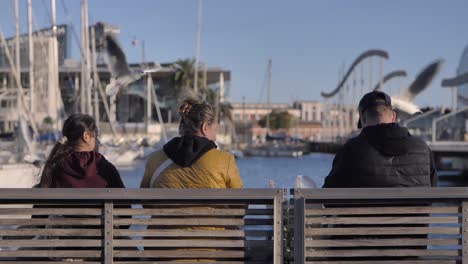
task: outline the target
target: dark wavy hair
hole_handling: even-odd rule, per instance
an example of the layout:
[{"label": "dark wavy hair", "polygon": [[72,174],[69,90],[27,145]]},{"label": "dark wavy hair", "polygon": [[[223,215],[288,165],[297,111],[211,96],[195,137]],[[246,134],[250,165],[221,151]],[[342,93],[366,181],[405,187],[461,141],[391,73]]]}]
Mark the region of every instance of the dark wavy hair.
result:
[{"label": "dark wavy hair", "polygon": [[56,144],[51,151],[42,171],[40,183],[36,185],[36,188],[49,188],[54,186],[54,178],[57,174],[57,170],[65,157],[72,153],[79,144],[84,132],[87,131],[97,136],[97,127],[94,118],[88,115],[82,114],[75,114],[66,119],[62,131],[63,138],[58,142]]},{"label": "dark wavy hair", "polygon": [[206,102],[199,102],[195,100],[191,99],[186,99],[180,107],[179,112],[181,118],[179,126],[179,132],[181,136],[188,135],[194,135],[198,134],[201,129],[202,124],[206,123],[210,125],[216,122],[215,115],[215,110],[213,106]]}]

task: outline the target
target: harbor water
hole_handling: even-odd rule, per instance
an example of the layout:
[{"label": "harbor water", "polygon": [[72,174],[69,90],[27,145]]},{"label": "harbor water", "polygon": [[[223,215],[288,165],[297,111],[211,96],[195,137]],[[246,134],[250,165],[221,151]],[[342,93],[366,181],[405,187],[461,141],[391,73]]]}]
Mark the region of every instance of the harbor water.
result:
[{"label": "harbor water", "polygon": [[[334,155],[318,153],[312,153],[301,157],[295,158],[280,157],[276,158],[256,157],[250,157],[240,158],[236,160],[242,180],[245,188],[270,188],[270,182],[274,182],[275,188],[294,188],[297,175],[304,175],[313,179],[318,186],[322,186],[324,179],[329,172],[331,168]],[[138,188],[145,169],[146,160],[140,160],[130,167],[118,167],[127,188]]]}]

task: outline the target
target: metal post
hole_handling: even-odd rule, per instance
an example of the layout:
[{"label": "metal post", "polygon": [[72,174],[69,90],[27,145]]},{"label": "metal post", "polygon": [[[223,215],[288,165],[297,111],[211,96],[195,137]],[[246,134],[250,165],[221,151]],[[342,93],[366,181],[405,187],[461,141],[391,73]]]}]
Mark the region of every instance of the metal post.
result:
[{"label": "metal post", "polygon": [[91,92],[91,84],[90,80],[91,64],[90,54],[89,29],[88,7],[88,5],[87,0],[84,0],[85,10],[84,14],[85,16],[85,22],[84,20],[85,28],[85,48],[86,62],[87,60],[86,67],[86,71],[87,81],[86,85],[87,107],[87,111],[88,115],[93,115],[92,101]]},{"label": "metal post", "polygon": [[152,78],[147,79],[150,83],[150,88],[152,95],[154,103],[158,117],[161,127],[161,131],[164,142],[164,143],[168,142],[167,134],[165,128],[164,123],[160,109],[159,103],[157,97],[155,90],[153,86]]},{"label": "metal post", "polygon": [[273,229],[274,233],[274,250],[273,248],[274,254],[273,263],[278,264],[283,263],[283,234],[282,230],[283,222],[283,211],[284,191],[279,189],[277,194],[274,199],[274,215],[273,217],[274,225]]},{"label": "metal post", "polygon": [[369,76],[369,91],[372,91],[373,79],[373,64],[372,57],[370,57],[369,60],[369,71],[370,69]]},{"label": "metal post", "polygon": [[85,34],[85,21],[84,23],[85,17],[84,13],[85,11],[85,0],[82,0],[81,3],[81,48],[83,56],[82,55],[81,68],[81,75],[80,82],[81,80],[80,93],[80,112],[82,113],[86,113],[86,96],[85,92],[87,83],[86,72],[86,51]]},{"label": "metal post", "polygon": [[149,128],[151,123],[152,115],[152,103],[151,96],[152,98],[151,89],[151,80],[149,79],[152,79],[151,73],[148,73],[147,79],[146,92],[146,115],[145,123],[146,133],[149,133]]},{"label": "metal post", "polygon": [[453,87],[451,87],[452,95],[452,112],[455,112],[457,109],[457,87],[455,86]]},{"label": "metal post", "polygon": [[31,1],[33,0],[29,0],[27,1],[28,15],[28,28],[29,58],[29,72],[30,94],[30,109],[31,113],[35,113],[35,96],[34,63],[34,49],[32,35],[32,5]]},{"label": "metal post", "polygon": [[380,62],[379,75],[379,86],[381,91],[385,90],[384,89],[383,84],[383,69],[384,59],[382,58],[380,58]]},{"label": "metal post", "polygon": [[105,202],[104,205],[104,264],[112,264],[113,262],[113,203],[111,202]]},{"label": "metal post", "polygon": [[100,80],[97,71],[96,60],[95,29],[94,25],[91,29],[91,41],[92,55],[91,53],[92,61],[93,78],[94,98],[94,113],[96,124],[98,128],[100,127],[100,123],[99,104],[98,87]]},{"label": "metal post", "polygon": [[305,263],[306,258],[305,257],[305,199],[302,195],[299,190],[294,190],[294,249],[294,263]]},{"label": "metal post", "polygon": [[364,94],[364,87],[365,83],[364,76],[364,64],[362,61],[361,66],[361,87],[360,98],[362,98]]},{"label": "metal post", "polygon": [[198,69],[199,65],[200,49],[201,30],[202,24],[202,0],[198,0],[198,13],[197,28],[196,47],[195,65],[194,90],[197,95],[198,95]]},{"label": "metal post", "polygon": [[[270,58],[268,61],[268,69],[267,88],[267,104],[269,108],[270,106],[271,86],[272,65],[272,61]],[[267,114],[266,119],[266,131],[268,134],[270,127],[270,113]]]},{"label": "metal post", "polygon": [[468,202],[464,201],[462,203],[462,263],[468,263]]}]

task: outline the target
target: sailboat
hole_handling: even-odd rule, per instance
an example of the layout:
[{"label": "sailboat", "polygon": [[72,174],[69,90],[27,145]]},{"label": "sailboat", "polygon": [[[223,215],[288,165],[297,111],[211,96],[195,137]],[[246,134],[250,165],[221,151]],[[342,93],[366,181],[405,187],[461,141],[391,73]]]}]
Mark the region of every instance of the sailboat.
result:
[{"label": "sailboat", "polygon": [[[261,145],[246,148],[244,152],[245,156],[252,156],[275,157],[301,157],[303,154],[302,148],[296,144],[288,140],[288,136],[275,136],[271,135],[269,113],[266,117],[266,128],[265,143]],[[272,59],[268,60],[267,99],[267,104],[270,109],[271,80]]]}]

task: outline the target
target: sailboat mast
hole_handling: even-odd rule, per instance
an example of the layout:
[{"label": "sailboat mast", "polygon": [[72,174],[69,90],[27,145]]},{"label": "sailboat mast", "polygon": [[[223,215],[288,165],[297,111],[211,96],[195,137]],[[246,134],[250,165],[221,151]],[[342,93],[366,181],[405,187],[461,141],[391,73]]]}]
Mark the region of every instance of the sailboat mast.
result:
[{"label": "sailboat mast", "polygon": [[[18,0],[15,0],[14,3],[15,23],[15,64],[16,72],[17,72],[19,76],[21,76],[20,55],[20,40],[19,19],[19,11]],[[18,116],[18,120],[19,120],[21,112],[21,104],[20,95],[18,94],[17,99]],[[20,92],[21,91],[17,90],[18,93]]]},{"label": "sailboat mast", "polygon": [[198,89],[198,70],[199,66],[200,48],[202,19],[202,0],[198,0],[198,13],[197,30],[196,49],[195,63],[195,67],[194,72],[195,72],[194,81],[194,90],[197,95]]},{"label": "sailboat mast", "polygon": [[31,113],[35,113],[35,90],[34,69],[34,49],[32,35],[33,28],[32,27],[32,0],[27,0],[28,25],[28,34],[29,66],[29,79],[30,89],[29,87],[30,93],[30,109]]},{"label": "sailboat mast", "polygon": [[[267,87],[267,107],[270,108],[271,85],[272,65],[272,61],[270,58],[268,61],[268,70]],[[270,112],[266,117],[266,125],[267,133],[269,132],[270,128]]]}]

